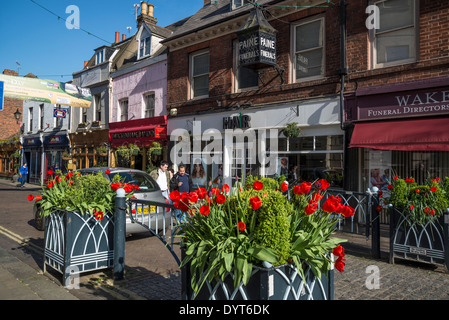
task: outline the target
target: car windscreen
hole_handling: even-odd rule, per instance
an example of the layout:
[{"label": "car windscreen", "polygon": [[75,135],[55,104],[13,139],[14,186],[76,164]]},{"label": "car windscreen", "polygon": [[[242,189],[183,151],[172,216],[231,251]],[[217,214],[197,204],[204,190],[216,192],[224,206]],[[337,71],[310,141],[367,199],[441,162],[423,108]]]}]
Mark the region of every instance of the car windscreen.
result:
[{"label": "car windscreen", "polygon": [[138,172],[134,172],[116,172],[109,174],[109,178],[112,182],[114,176],[118,174],[121,178],[122,182],[130,184],[138,185],[140,189],[135,192],[146,192],[155,191],[159,190],[159,188],[155,181],[148,175]]}]

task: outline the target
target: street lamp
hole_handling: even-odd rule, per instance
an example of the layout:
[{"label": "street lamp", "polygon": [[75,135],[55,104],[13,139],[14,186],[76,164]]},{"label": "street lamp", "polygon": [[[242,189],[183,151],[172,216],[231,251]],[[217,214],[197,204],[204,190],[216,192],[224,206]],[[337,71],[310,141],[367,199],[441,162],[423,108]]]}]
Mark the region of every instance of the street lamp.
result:
[{"label": "street lamp", "polygon": [[17,109],[15,113],[14,111],[14,116],[17,121],[17,124],[19,124],[20,116],[21,118],[21,113],[17,107]]}]

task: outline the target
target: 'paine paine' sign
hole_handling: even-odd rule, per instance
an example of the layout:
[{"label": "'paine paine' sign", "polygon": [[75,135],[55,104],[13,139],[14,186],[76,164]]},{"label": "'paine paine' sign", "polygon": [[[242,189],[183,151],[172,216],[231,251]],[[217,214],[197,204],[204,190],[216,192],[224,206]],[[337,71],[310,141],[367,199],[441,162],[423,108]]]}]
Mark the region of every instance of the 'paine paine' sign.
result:
[{"label": "'paine paine' sign", "polygon": [[271,65],[276,65],[276,35],[257,31],[252,33],[240,35],[238,44],[239,48],[239,66],[247,66],[260,63]]}]

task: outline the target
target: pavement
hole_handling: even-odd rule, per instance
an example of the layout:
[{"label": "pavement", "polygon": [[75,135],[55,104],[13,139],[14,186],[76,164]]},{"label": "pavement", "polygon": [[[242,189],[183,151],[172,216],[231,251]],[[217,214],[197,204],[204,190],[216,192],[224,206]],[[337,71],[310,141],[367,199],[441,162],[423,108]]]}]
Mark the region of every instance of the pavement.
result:
[{"label": "pavement", "polygon": [[[62,285],[60,274],[47,269],[46,273],[26,262],[26,255],[33,253],[27,252],[23,253],[23,258],[11,250],[0,248],[0,300],[181,300],[181,273],[179,269],[171,272],[156,272],[150,271],[143,267],[125,267],[124,280],[114,281],[111,269],[83,274],[80,278],[80,289],[67,289]],[[385,234],[381,238],[381,255],[380,259],[374,259],[370,252],[371,240],[363,236],[345,233],[338,233],[336,237],[348,239],[344,244],[346,256],[346,264],[343,274],[335,270],[335,300],[449,300],[449,275],[445,267],[415,262],[397,260],[394,265],[388,262],[388,238]]]}]

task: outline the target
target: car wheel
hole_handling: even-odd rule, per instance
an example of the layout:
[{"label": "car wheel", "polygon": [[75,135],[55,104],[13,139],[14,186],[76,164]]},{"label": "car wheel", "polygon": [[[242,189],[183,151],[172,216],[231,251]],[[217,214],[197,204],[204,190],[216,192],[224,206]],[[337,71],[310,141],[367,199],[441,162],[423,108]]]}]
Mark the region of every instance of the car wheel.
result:
[{"label": "car wheel", "polygon": [[35,204],[33,209],[34,213],[34,217],[36,229],[40,231],[44,231],[45,227],[45,218],[41,213],[41,209],[39,204]]}]

